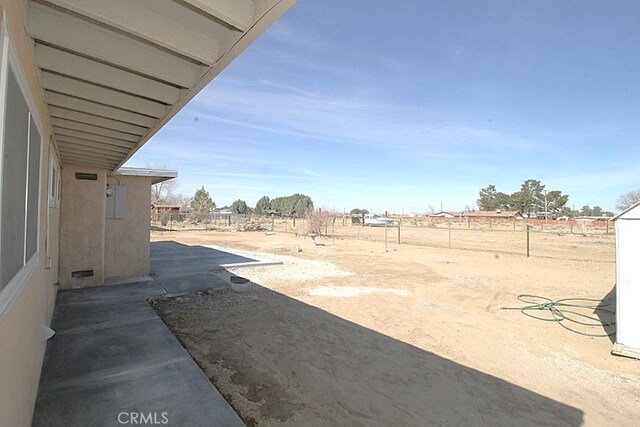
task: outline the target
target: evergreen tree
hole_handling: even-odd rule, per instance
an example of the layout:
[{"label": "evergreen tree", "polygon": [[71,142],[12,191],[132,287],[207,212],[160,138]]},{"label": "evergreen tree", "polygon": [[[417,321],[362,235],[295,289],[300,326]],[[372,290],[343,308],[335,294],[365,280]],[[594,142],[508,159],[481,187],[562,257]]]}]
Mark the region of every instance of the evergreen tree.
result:
[{"label": "evergreen tree", "polygon": [[266,211],[271,210],[271,201],[268,196],[264,195],[266,196],[261,197],[256,204],[254,212],[258,215],[262,215],[266,213]]},{"label": "evergreen tree", "polygon": [[248,211],[248,207],[245,201],[240,199],[239,199],[235,201],[234,201],[231,206],[230,208],[231,212],[238,214],[246,214]]},{"label": "evergreen tree", "polygon": [[313,201],[309,196],[297,193],[293,195],[284,197],[278,197],[271,200],[271,209],[277,212],[281,215],[291,217],[291,216],[302,217],[309,208],[313,208]]},{"label": "evergreen tree", "polygon": [[196,222],[200,222],[206,218],[213,210],[216,206],[214,202],[207,191],[202,187],[196,191],[192,199],[190,204],[191,210],[190,218]]},{"label": "evergreen tree", "polygon": [[512,202],[515,208],[528,217],[539,212],[544,211],[544,190],[545,186],[538,180],[529,179],[524,181],[520,189],[521,190],[511,195]]},{"label": "evergreen tree", "polygon": [[489,186],[480,190],[479,194],[479,198],[477,201],[478,208],[481,210],[493,210],[506,209],[511,207],[512,203],[511,196],[505,193],[497,191],[495,185],[489,185]]},{"label": "evergreen tree", "polygon": [[351,215],[358,215],[369,214],[369,211],[365,209],[353,208],[350,212]]}]

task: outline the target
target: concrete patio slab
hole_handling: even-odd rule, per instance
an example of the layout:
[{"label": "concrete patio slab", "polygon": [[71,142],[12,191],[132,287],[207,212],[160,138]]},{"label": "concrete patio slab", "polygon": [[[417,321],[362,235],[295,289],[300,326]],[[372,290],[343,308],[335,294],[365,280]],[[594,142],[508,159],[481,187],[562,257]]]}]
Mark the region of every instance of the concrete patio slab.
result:
[{"label": "concrete patio slab", "polygon": [[[89,331],[96,333],[101,329],[112,327],[122,327],[127,324],[155,318],[153,310],[149,311],[149,306],[143,297],[129,298],[90,301],[83,303],[77,303],[58,304],[56,308],[56,322],[55,326],[59,334],[68,334],[72,332]],[[152,295],[157,295],[165,292],[158,286],[159,292]],[[60,292],[62,297],[67,292]]]},{"label": "concrete patio slab", "polygon": [[200,246],[190,246],[172,242],[153,242],[151,246],[151,269],[154,279],[170,294],[189,293],[206,290],[219,290],[228,287],[228,283],[210,272],[210,271],[233,266],[248,266],[282,264],[280,262],[276,262],[259,257],[255,255],[212,245]]},{"label": "concrete patio slab", "polygon": [[40,392],[33,426],[115,426],[130,423],[130,414],[149,414],[159,421],[166,419],[169,426],[240,426],[244,425],[220,394],[214,389],[209,381],[191,359],[179,359],[90,381],[84,381],[71,387],[46,389]]},{"label": "concrete patio slab", "polygon": [[147,302],[147,298],[161,295],[190,293],[198,291],[228,289],[230,284],[210,272],[225,265],[263,265],[269,261],[247,254],[237,254],[219,247],[189,246],[171,242],[151,243],[151,269],[154,275],[138,282],[59,292],[52,326],[57,334],[48,342],[33,422],[33,426],[91,426],[132,424],[129,414],[135,413],[155,416],[154,421],[168,421],[163,425],[192,426],[244,426],[239,417],[215,388]]},{"label": "concrete patio slab", "polygon": [[[229,263],[233,263],[255,261],[254,257],[239,255],[237,252],[222,248],[210,246],[202,246],[196,245],[192,246],[184,245],[174,242],[152,242],[150,256],[153,261],[166,262],[176,261],[176,259],[183,260],[193,260],[208,261],[219,265],[224,262]],[[159,266],[156,263],[155,267]]]},{"label": "concrete patio slab", "polygon": [[193,246],[184,245],[174,242],[154,242],[151,246],[151,270],[153,275],[157,277],[196,273],[210,271],[219,268],[247,266],[277,265],[283,263],[279,261],[273,261],[254,254],[213,245]]},{"label": "concrete patio slab", "polygon": [[166,293],[164,289],[151,279],[143,282],[81,290],[60,291],[52,326],[57,333],[48,343],[33,421],[33,426],[65,426],[118,425],[133,412],[153,415],[158,420],[168,419],[168,425],[211,426],[244,425],[240,419],[148,304],[145,298]]},{"label": "concrete patio slab", "polygon": [[152,276],[157,279],[160,278],[181,276],[207,272],[219,268],[221,264],[212,260],[204,259],[194,259],[190,260],[186,259],[178,259],[177,261],[165,262],[161,263],[157,262],[152,263]]},{"label": "concrete patio slab", "polygon": [[[51,341],[46,368],[42,376],[42,389],[63,387],[77,382],[90,381],[115,375],[124,370],[129,371],[188,357],[181,347],[174,345],[174,337],[167,333],[165,326],[159,318],[154,318],[126,323],[114,323],[112,327],[95,329],[88,326],[72,332],[58,331],[55,340]],[[138,311],[143,317],[147,317],[143,311]],[[149,306],[147,310],[154,311]]]},{"label": "concrete patio slab", "polygon": [[208,272],[200,273],[187,275],[169,276],[161,276],[157,277],[158,281],[167,292],[169,294],[191,293],[206,290],[219,290],[228,288],[229,284],[220,278]]}]

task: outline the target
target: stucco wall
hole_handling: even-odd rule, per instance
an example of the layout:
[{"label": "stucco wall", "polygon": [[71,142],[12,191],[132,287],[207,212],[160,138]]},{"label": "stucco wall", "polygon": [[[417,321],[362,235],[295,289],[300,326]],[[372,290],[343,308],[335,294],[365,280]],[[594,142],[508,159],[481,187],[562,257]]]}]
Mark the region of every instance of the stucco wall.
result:
[{"label": "stucco wall", "polygon": [[[0,0],[0,12],[4,12],[7,19],[10,38],[16,50],[34,101],[37,112],[43,121],[42,167],[40,174],[41,179],[38,264],[17,298],[0,323],[0,426],[30,426],[46,343],[40,339],[40,329],[43,324],[50,325],[56,293],[57,275],[55,269],[46,269],[45,248],[47,209],[47,190],[50,128],[33,61],[32,45],[25,32],[25,24],[23,2],[16,0]],[[58,257],[57,246],[53,245],[50,250],[53,264],[57,264]],[[54,209],[51,224],[54,228],[58,221],[58,213]],[[57,227],[52,232],[57,242]]]},{"label": "stucco wall", "polygon": [[125,217],[121,219],[106,219],[105,230],[105,247],[104,270],[105,282],[111,282],[129,278],[145,276],[149,274],[150,236],[149,237],[150,228],[149,213],[151,177],[118,176],[118,178],[108,177],[108,182],[122,185],[126,188],[125,207]]},{"label": "stucco wall", "polygon": [[46,342],[40,338],[40,329],[42,325],[50,325],[54,305],[56,288],[47,277],[47,273],[44,269],[44,257],[40,257],[42,262],[31,277],[28,283],[6,316],[0,323],[0,341],[1,345],[0,358],[0,426],[29,426],[34,408]]},{"label": "stucco wall", "polygon": [[[61,289],[80,288],[98,286],[104,284],[104,243],[106,196],[106,170],[75,166],[67,166],[62,169],[60,228],[60,257],[59,270]],[[72,277],[72,271],[93,270],[93,277]],[[75,177],[75,173],[89,173],[97,175],[97,180],[82,180]]]}]

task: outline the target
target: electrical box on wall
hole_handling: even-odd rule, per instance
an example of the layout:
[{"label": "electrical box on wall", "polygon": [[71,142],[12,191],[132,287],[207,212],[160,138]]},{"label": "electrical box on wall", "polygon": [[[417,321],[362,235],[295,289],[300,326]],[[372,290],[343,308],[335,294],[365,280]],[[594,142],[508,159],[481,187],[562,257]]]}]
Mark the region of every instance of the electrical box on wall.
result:
[{"label": "electrical box on wall", "polygon": [[106,195],[106,219],[121,219],[125,217],[125,201],[126,189],[124,185],[107,184]]}]

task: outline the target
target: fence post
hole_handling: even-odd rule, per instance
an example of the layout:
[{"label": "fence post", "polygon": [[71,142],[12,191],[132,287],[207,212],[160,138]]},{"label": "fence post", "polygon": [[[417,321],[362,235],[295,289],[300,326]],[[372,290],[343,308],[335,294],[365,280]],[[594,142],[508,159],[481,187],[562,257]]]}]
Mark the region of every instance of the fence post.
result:
[{"label": "fence post", "polygon": [[385,252],[388,252],[387,247],[387,238],[388,230],[387,232],[388,226],[387,228],[387,223],[385,220]]},{"label": "fence post", "polygon": [[333,225],[332,223],[333,228],[332,233],[333,238],[333,242],[332,242],[335,247],[335,224],[336,218],[334,215],[333,221]]},{"label": "fence post", "polygon": [[397,243],[400,244],[401,242],[401,225],[399,222],[398,227],[398,236],[397,234],[398,239]]},{"label": "fence post", "polygon": [[526,225],[526,256],[529,257],[530,257],[530,226],[528,225]]}]

